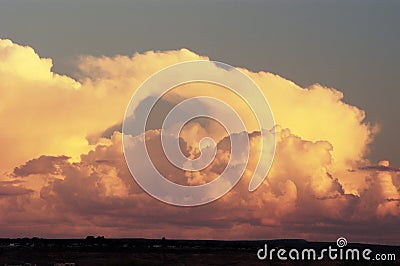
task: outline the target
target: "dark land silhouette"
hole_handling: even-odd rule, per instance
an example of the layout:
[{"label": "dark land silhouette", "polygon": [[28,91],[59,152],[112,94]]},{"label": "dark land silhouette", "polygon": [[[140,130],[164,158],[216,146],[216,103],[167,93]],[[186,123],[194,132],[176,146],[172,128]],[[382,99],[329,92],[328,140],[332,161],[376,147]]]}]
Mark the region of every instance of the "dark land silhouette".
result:
[{"label": "dark land silhouette", "polygon": [[400,246],[374,245],[349,243],[345,248],[371,249],[374,254],[395,254],[397,260],[391,261],[379,262],[375,260],[366,261],[346,260],[339,261],[326,259],[318,261],[295,261],[291,260],[283,261],[278,260],[275,255],[273,260],[259,260],[256,252],[267,243],[269,249],[276,248],[295,249],[300,250],[312,248],[318,252],[330,245],[337,248],[336,243],[320,242],[310,242],[299,239],[292,239],[245,241],[193,240],[147,239],[136,238],[118,239],[109,239],[99,236],[89,236],[84,239],[59,239],[23,238],[14,239],[4,238],[0,239],[0,265],[55,265],[59,266],[88,265],[400,265]]}]

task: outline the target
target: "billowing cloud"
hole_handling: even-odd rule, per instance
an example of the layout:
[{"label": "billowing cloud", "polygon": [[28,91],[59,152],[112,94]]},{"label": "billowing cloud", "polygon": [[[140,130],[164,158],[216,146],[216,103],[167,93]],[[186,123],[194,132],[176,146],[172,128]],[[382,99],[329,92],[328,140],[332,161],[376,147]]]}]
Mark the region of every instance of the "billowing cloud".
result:
[{"label": "billowing cloud", "polygon": [[[120,127],[125,108],[134,90],[153,73],[171,64],[194,59],[207,59],[187,50],[135,54],[131,56],[99,57],[82,57],[79,62],[80,77],[78,81],[51,72],[51,60],[41,58],[29,47],[24,47],[7,40],[0,40],[0,113],[3,129],[0,133],[0,156],[8,160],[0,160],[0,225],[3,236],[83,236],[89,234],[101,234],[111,237],[155,237],[249,239],[272,238],[305,238],[319,240],[334,240],[339,235],[347,236],[351,241],[361,241],[395,243],[400,235],[397,228],[400,218],[400,172],[384,161],[375,166],[364,159],[377,128],[364,122],[365,115],[363,111],[342,101],[343,93],[317,84],[305,89],[281,77],[265,72],[256,73],[243,69],[261,88],[269,101],[278,125],[276,129],[277,147],[274,163],[266,180],[256,191],[248,193],[248,185],[260,151],[260,133],[249,130],[251,156],[243,177],[236,187],[222,198],[210,204],[192,208],[179,208],[162,203],[149,196],[135,183],[128,170],[123,156]],[[209,124],[198,121],[181,131],[182,145],[189,156],[195,157],[199,152],[195,144],[203,137],[210,134],[218,140],[218,156],[209,167],[199,172],[189,173],[170,166],[166,160],[160,158],[157,162],[158,169],[175,182],[190,185],[202,184],[210,181],[219,175],[229,159],[228,138],[218,124]],[[151,129],[146,136],[153,154],[162,154],[158,129]],[[177,96],[190,96],[191,91],[180,91]],[[241,110],[242,104],[231,100],[230,104]],[[225,97],[219,90],[212,92],[215,97]],[[139,164],[142,155],[136,157]]]},{"label": "billowing cloud", "polygon": [[107,128],[120,122],[133,90],[152,73],[179,61],[198,59],[202,57],[186,50],[163,53],[149,53],[131,57],[101,58],[83,57],[79,66],[84,76],[81,82],[76,81],[69,77],[56,74],[51,71],[52,64],[51,59],[44,59],[39,57],[32,48],[18,45],[8,40],[0,40],[0,111],[0,120],[3,126],[0,135],[2,151],[8,159],[0,161],[0,173],[34,158],[44,155],[58,156],[65,155],[75,160],[79,159],[80,154],[87,152],[92,148],[89,137],[103,131]]}]

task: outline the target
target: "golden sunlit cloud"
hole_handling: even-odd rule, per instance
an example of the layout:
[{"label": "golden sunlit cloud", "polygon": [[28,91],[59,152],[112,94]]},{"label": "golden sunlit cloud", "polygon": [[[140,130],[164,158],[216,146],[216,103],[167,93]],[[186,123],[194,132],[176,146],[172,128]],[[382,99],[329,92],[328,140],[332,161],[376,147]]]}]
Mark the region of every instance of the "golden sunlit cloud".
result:
[{"label": "golden sunlit cloud", "polygon": [[[8,40],[0,40],[0,120],[4,124],[0,133],[0,222],[2,236],[32,236],[71,237],[98,233],[115,237],[133,236],[138,237],[158,237],[162,235],[179,238],[216,238],[243,239],[301,237],[319,240],[330,240],[340,233],[358,241],[374,239],[389,243],[395,242],[400,236],[397,226],[400,219],[400,173],[385,160],[372,167],[366,158],[368,147],[378,129],[364,122],[365,114],[359,108],[343,102],[343,95],[340,91],[316,84],[308,88],[303,88],[288,80],[274,74],[240,69],[255,81],[267,97],[277,124],[277,149],[273,165],[267,178],[256,192],[249,193],[247,189],[257,156],[251,157],[244,177],[232,191],[214,203],[194,208],[180,208],[166,205],[152,198],[139,188],[130,175],[124,159],[119,126],[132,93],[150,75],[172,64],[189,60],[208,59],[185,49],[165,52],[148,52],[131,56],[100,57],[84,56],[78,62],[79,80],[53,73],[51,59],[40,58],[32,48],[16,44]],[[209,182],[220,172],[230,158],[224,134],[216,130],[220,154],[213,164],[202,172],[189,173],[171,168],[160,161],[159,167],[178,183],[191,185]],[[193,123],[193,127],[184,128],[181,135],[191,155],[196,155],[193,144],[219,126]],[[252,154],[259,152],[260,132],[252,132],[250,124],[249,133]],[[149,133],[150,145],[154,144],[157,153],[159,132],[155,129]],[[212,92],[215,97],[227,97],[222,90]],[[176,96],[189,97],[192,92],[183,90]],[[242,103],[237,102],[236,109],[243,109]]]}]

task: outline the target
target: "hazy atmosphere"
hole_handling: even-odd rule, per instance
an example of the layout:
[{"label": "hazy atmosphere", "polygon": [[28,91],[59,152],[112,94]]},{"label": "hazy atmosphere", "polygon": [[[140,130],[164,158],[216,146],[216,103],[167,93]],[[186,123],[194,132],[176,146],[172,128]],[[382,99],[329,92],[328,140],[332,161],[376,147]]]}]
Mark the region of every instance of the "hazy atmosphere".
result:
[{"label": "hazy atmosphere", "polygon": [[[116,237],[239,239],[302,238],[313,240],[334,241],[340,234],[359,242],[399,244],[400,198],[399,122],[400,70],[400,1],[227,1],[81,1],[4,1],[0,2],[0,119],[2,126],[0,134],[0,237],[81,237],[89,234]],[[181,208],[164,204],[147,195],[132,179],[123,156],[120,126],[130,97],[140,84],[155,72],[176,63],[198,59],[220,61],[237,67],[253,79],[268,100],[275,118],[277,145],[274,162],[266,180],[255,192],[248,193],[249,173],[256,162],[251,157],[243,178],[235,188],[216,202],[195,208]],[[170,168],[164,161],[160,161],[159,170],[172,175],[175,182],[190,185],[204,184],[215,178],[226,163],[229,152],[224,143],[226,136],[201,123],[193,123],[192,128],[181,132],[188,154],[196,156],[195,144],[199,138],[210,135],[218,139],[220,157],[201,173],[190,174]],[[248,131],[252,150],[259,152],[260,138],[257,132]],[[149,131],[149,140],[156,153],[160,129]],[[176,91],[176,97],[186,97],[186,91]],[[138,154],[136,159],[139,164],[142,156]]]}]

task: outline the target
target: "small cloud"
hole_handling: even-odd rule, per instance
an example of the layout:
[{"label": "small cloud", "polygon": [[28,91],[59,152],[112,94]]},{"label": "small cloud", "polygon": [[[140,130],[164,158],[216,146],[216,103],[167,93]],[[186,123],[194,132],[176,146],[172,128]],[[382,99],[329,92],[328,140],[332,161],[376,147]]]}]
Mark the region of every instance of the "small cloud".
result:
[{"label": "small cloud", "polygon": [[67,162],[70,157],[64,156],[47,156],[43,155],[36,159],[33,159],[20,166],[14,168],[13,172],[14,176],[22,177],[35,174],[58,174],[59,170],[58,166]]},{"label": "small cloud", "polygon": [[2,184],[1,186],[0,184],[0,197],[14,197],[28,194],[33,192],[33,190],[25,188],[21,186],[10,185],[6,185]]}]

